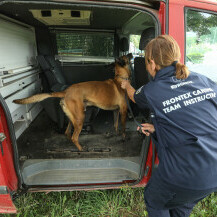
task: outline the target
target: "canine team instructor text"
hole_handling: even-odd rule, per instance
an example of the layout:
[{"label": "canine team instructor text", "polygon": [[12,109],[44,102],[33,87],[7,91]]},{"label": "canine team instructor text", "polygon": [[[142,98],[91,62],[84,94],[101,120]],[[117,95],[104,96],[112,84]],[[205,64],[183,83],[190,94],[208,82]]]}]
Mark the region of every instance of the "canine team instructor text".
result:
[{"label": "canine team instructor text", "polygon": [[[176,97],[171,98],[168,100],[163,101],[162,103],[165,108],[163,109],[164,113],[168,113],[175,110],[182,108],[182,106],[187,106],[203,101],[207,99],[215,98],[216,96],[216,94],[213,89],[209,88],[203,88],[205,89],[200,89],[180,95]],[[182,104],[184,105],[181,105]]]}]

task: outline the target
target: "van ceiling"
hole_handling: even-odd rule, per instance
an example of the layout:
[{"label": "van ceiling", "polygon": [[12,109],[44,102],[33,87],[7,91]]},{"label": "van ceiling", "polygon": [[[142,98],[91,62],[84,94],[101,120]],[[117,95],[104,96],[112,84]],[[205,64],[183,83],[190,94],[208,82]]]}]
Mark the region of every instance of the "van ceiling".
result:
[{"label": "van ceiling", "polygon": [[[134,10],[129,10],[117,8],[111,8],[93,7],[95,6],[90,7],[66,5],[60,6],[61,5],[43,4],[30,4],[24,3],[26,4],[20,3],[6,3],[0,6],[0,13],[16,19],[32,26],[37,27],[45,27],[46,25],[34,18],[30,11],[31,9],[46,10],[58,9],[69,10],[90,10],[91,14],[90,25],[86,26],[82,25],[82,26],[77,25],[73,26],[67,26],[68,27],[84,28],[93,29],[104,29],[111,30],[120,29],[128,23],[135,15],[141,12]],[[146,14],[147,18],[147,26],[146,21],[142,15],[139,23],[138,16],[137,17],[137,27],[135,24],[134,31],[130,26],[132,34],[140,34],[142,30],[150,26],[150,16]],[[139,24],[142,24],[142,27],[139,27]],[[66,27],[66,26],[60,26],[62,27]],[[55,26],[56,27],[61,27],[59,26]]]}]

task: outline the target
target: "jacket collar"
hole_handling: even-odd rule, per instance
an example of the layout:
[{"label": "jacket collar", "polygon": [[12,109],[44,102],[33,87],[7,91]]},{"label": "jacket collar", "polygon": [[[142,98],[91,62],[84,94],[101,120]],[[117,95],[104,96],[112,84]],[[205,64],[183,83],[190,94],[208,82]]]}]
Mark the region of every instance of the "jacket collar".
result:
[{"label": "jacket collar", "polygon": [[169,65],[171,66],[168,66],[158,71],[153,79],[153,81],[159,80],[161,79],[165,79],[163,78],[174,76],[176,68],[174,65]]}]

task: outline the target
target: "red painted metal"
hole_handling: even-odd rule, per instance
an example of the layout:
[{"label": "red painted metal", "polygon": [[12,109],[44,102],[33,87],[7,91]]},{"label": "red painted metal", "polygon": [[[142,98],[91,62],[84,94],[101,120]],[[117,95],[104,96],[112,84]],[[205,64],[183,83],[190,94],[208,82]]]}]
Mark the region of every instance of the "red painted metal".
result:
[{"label": "red painted metal", "polygon": [[11,141],[8,127],[3,108],[1,106],[0,109],[0,133],[2,133],[3,132],[6,136],[6,138],[2,143],[4,155],[0,152],[0,163],[3,175],[4,175],[6,184],[8,187],[10,191],[16,191],[18,187],[18,181],[14,166],[13,154],[13,150]]},{"label": "red painted metal", "polygon": [[0,195],[0,213],[15,213],[17,212],[16,208],[13,203],[11,198],[10,194],[6,194],[4,195]]},{"label": "red painted metal", "polygon": [[160,24],[161,22],[161,34],[165,34],[166,32],[166,4],[164,2],[160,2],[159,15],[158,13]]},{"label": "red painted metal", "polygon": [[[148,182],[151,176],[152,172],[153,165],[151,164],[153,163],[152,158],[153,154],[152,147],[152,141],[150,141],[150,145],[149,147],[148,154],[145,166],[145,171],[148,167],[149,169],[147,175],[144,175],[143,179],[139,182],[140,183],[135,186],[136,187],[144,187]],[[155,162],[154,162],[157,166],[159,162],[156,151],[155,152]]]},{"label": "red painted metal", "polygon": [[[13,155],[13,150],[10,138],[10,136],[4,111],[2,107],[0,107],[0,133],[4,133],[6,137],[6,139],[2,142],[3,154],[2,153],[0,148],[0,186],[5,186],[7,187],[9,192],[14,191],[16,191],[18,187],[18,181],[14,166]],[[16,210],[13,204],[10,194],[8,193],[9,194],[4,194],[0,195],[0,213],[4,212],[7,213],[12,212],[13,214]]]}]

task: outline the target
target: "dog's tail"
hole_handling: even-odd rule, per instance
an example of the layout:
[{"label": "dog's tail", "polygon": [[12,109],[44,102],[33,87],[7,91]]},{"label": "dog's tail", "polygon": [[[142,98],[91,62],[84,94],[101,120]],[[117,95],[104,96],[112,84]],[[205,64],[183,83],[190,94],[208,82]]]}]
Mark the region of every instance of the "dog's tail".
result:
[{"label": "dog's tail", "polygon": [[55,97],[59,98],[63,98],[65,96],[65,92],[64,91],[62,92],[47,93],[37,94],[26,98],[13,100],[14,103],[19,104],[27,104],[43,101],[45,99]]}]

